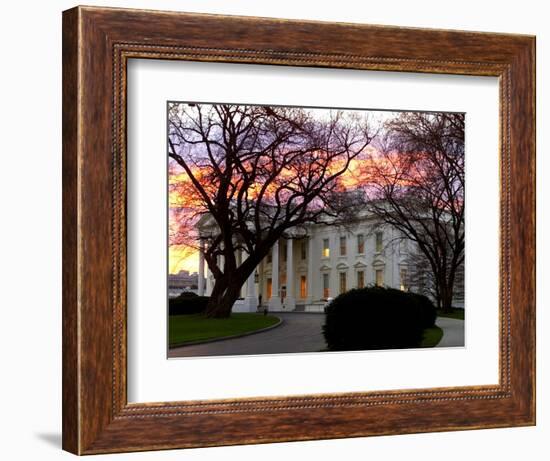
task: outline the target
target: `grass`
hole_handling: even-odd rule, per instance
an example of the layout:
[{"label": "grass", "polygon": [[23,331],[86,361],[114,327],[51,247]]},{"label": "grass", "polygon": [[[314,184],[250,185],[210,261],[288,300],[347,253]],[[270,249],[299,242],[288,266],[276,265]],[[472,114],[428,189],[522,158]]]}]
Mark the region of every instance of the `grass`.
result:
[{"label": "grass", "polygon": [[276,316],[251,313],[233,313],[230,317],[225,319],[207,318],[201,314],[191,315],[182,315],[169,317],[169,346],[183,345],[194,342],[214,339],[238,335],[255,331],[271,326],[277,323],[279,320]]},{"label": "grass", "polygon": [[435,347],[441,340],[443,336],[443,330],[435,325],[434,327],[426,329],[424,332],[424,337],[420,347],[424,347],[426,348],[431,347]]},{"label": "grass", "polygon": [[437,316],[439,317],[443,317],[456,319],[463,320],[465,319],[465,313],[464,309],[460,308],[452,308],[450,312],[442,312],[439,308],[437,311]]}]

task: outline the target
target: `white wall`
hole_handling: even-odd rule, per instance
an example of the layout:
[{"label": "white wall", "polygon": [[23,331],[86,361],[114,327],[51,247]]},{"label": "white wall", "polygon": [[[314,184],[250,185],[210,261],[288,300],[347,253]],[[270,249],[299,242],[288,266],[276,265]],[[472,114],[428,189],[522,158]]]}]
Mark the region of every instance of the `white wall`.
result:
[{"label": "white wall", "polygon": [[[61,395],[61,11],[76,4],[70,1],[5,2],[0,17],[0,30],[3,56],[0,91],[1,140],[0,194],[2,206],[0,249],[0,304],[2,311],[0,326],[2,421],[2,454],[4,459],[69,459],[70,455],[60,451]],[[384,2],[360,2],[353,0],[314,2],[287,0],[260,2],[256,0],[104,1],[86,0],[90,4],[190,11],[458,29],[537,34],[538,78],[539,217],[538,318],[538,426],[533,428],[507,429],[324,441],[119,455],[116,459],[162,460],[175,459],[207,460],[344,459],[466,460],[484,456],[503,461],[520,459],[539,460],[548,459],[550,428],[549,324],[547,294],[543,283],[549,256],[547,248],[543,246],[542,234],[550,232],[548,218],[542,215],[550,190],[550,180],[544,186],[540,177],[549,174],[548,163],[540,153],[550,150],[549,135],[542,128],[550,125],[548,88],[542,85],[550,79],[550,32],[544,2],[529,0],[518,2],[466,0],[459,2],[389,0]],[[35,270],[35,280],[29,285],[29,271]]]}]

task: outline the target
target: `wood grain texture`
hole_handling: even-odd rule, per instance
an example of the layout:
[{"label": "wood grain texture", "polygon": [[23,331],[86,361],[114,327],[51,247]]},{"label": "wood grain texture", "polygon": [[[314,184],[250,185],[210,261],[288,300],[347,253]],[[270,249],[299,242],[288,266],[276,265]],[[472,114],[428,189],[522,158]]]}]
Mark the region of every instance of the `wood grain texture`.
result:
[{"label": "wood grain texture", "polygon": [[[64,12],[63,25],[63,448],[77,454],[315,439],[528,425],[535,422],[535,127],[534,37],[524,36],[300,21],[80,7]],[[126,383],[126,63],[131,58],[186,60],[498,76],[500,80],[501,176],[500,379],[499,385],[402,391],[141,404],[127,404]]]},{"label": "wood grain texture", "polygon": [[63,140],[62,151],[62,213],[63,217],[62,230],[62,276],[63,282],[62,305],[62,389],[63,411],[62,431],[63,447],[70,452],[79,452],[78,434],[80,425],[78,408],[79,390],[78,372],[79,368],[78,351],[78,266],[77,232],[78,204],[77,198],[78,178],[78,102],[78,10],[72,10],[63,16],[63,39],[62,58],[63,62],[62,79],[63,116],[62,123],[62,136]]}]

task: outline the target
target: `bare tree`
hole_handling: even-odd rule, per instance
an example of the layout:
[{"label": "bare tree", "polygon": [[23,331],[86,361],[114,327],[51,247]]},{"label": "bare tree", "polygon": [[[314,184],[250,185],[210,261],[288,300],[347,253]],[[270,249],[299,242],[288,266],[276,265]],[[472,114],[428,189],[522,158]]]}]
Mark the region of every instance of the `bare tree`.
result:
[{"label": "bare tree", "polygon": [[446,311],[450,310],[458,271],[463,264],[465,239],[464,218],[464,115],[452,113],[404,113],[386,123],[384,136],[378,139],[377,152],[369,167],[368,201],[367,208],[384,222],[395,227],[407,238],[416,243],[433,277],[433,292],[441,308]]},{"label": "bare tree", "polygon": [[[439,294],[439,286],[433,272],[429,261],[422,252],[412,252],[406,257],[407,273],[407,286],[413,291],[428,296],[436,301],[437,308],[441,308],[441,298]],[[453,302],[464,302],[464,261],[456,268],[455,280],[453,292]]]},{"label": "bare tree", "polygon": [[[181,202],[173,205],[170,234],[171,244],[202,240],[206,250],[203,255],[215,281],[206,313],[210,317],[228,317],[243,284],[279,238],[289,230],[338,216],[346,200],[336,200],[346,192],[337,180],[348,168],[352,160],[364,153],[372,138],[367,120],[354,113],[332,111],[324,117],[314,116],[308,109],[220,104],[210,105],[174,103],[168,107],[168,145],[173,179],[170,188]],[[192,225],[203,215],[208,215],[215,223],[215,229],[209,234],[196,235]],[[239,262],[236,253],[240,250],[246,256]]]}]

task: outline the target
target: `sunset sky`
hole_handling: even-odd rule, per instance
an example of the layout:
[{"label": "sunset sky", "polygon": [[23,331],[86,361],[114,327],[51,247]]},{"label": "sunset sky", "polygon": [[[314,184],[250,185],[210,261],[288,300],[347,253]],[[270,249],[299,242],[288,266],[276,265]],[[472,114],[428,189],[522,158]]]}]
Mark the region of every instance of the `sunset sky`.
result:
[{"label": "sunset sky", "polygon": [[[179,221],[175,215],[175,210],[183,208],[189,210],[187,218],[193,214],[192,210],[197,209],[198,202],[192,185],[187,174],[183,170],[174,160],[169,159],[169,183],[170,187],[169,198],[169,226],[177,226]],[[170,243],[169,250],[169,274],[175,274],[182,270],[193,272],[198,272],[199,259],[197,250],[187,245]],[[353,189],[360,185],[363,181],[365,169],[372,160],[372,155],[368,158],[362,157],[353,159],[348,169],[340,178],[340,184],[347,188]],[[363,117],[367,115],[373,125],[381,125],[387,120],[396,116],[398,112],[378,111],[344,111],[348,113],[356,113]],[[330,109],[306,109],[318,119],[328,119],[332,113]],[[370,154],[376,153],[372,145],[367,148]]]},{"label": "sunset sky", "polygon": [[198,272],[199,264],[199,258],[198,251],[193,251],[191,255],[185,256],[186,250],[182,245],[171,245],[169,251],[169,274],[176,274],[182,270],[186,270],[190,272]]}]

